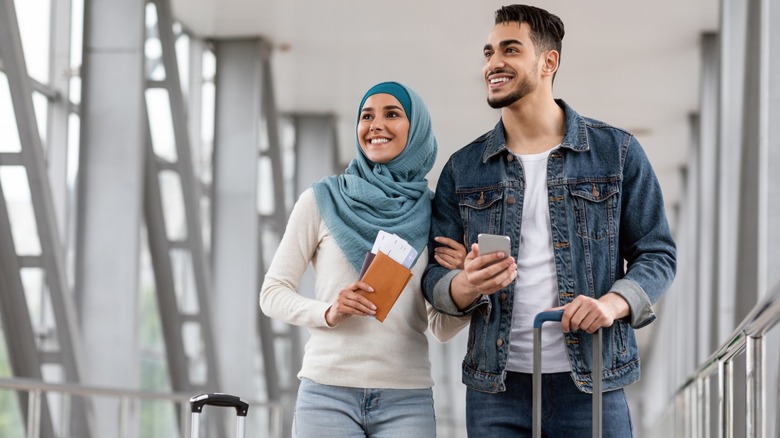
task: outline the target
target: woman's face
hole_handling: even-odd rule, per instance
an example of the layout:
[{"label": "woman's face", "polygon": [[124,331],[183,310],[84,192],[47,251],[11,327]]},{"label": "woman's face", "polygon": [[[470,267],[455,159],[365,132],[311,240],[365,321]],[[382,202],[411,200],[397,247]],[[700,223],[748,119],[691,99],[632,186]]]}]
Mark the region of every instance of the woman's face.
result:
[{"label": "woman's face", "polygon": [[404,149],[407,143],[410,124],[408,117],[399,101],[394,96],[384,93],[378,93],[367,98],[360,113],[357,129],[358,140],[361,148],[368,159],[375,163],[387,163],[399,155]]}]

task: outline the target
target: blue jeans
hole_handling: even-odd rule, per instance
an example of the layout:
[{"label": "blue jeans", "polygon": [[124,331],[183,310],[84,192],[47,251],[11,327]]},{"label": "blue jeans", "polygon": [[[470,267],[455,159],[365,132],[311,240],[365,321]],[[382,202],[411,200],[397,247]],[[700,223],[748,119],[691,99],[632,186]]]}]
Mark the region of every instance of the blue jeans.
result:
[{"label": "blue jeans", "polygon": [[[466,410],[468,437],[510,438],[531,437],[532,427],[532,374],[507,372],[506,381],[506,391],[493,394],[467,389]],[[542,432],[545,437],[588,438],[592,437],[592,395],[580,392],[574,384],[569,373],[542,374]],[[624,391],[619,389],[603,393],[602,400],[603,418],[602,416],[603,437],[626,438],[633,436],[630,414]]]},{"label": "blue jeans", "polygon": [[436,434],[433,397],[431,389],[387,389],[353,388],[318,384],[308,379],[302,379],[298,392],[293,427],[293,436],[297,438],[359,437],[392,438],[398,437],[421,438],[434,438]]}]

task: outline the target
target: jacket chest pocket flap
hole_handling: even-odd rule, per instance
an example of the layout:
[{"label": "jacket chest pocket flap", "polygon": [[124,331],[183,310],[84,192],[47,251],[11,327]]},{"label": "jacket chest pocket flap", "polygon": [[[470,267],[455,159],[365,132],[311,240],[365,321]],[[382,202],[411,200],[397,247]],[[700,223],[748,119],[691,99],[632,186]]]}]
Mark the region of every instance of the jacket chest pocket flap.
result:
[{"label": "jacket chest pocket flap", "polygon": [[503,190],[495,188],[486,190],[473,190],[459,193],[459,203],[461,215],[464,226],[469,242],[476,242],[476,236],[480,233],[496,233],[500,224],[500,218],[503,195]]},{"label": "jacket chest pocket flap", "polygon": [[575,208],[576,233],[581,237],[598,240],[605,238],[616,230],[616,221],[617,203],[619,199],[619,186],[618,179],[604,181],[582,181],[569,184],[569,189]]}]

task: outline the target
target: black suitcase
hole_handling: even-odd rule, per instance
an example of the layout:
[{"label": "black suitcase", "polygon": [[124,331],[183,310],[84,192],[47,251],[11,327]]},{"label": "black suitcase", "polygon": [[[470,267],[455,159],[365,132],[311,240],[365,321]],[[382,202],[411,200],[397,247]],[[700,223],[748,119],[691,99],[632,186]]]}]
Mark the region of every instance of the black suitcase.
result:
[{"label": "black suitcase", "polygon": [[[539,313],[534,320],[533,330],[534,334],[533,356],[533,409],[532,414],[534,438],[541,438],[541,361],[541,330],[543,322],[554,321],[561,321],[564,310],[554,310]],[[601,354],[602,334],[600,329],[593,336],[593,369],[599,372],[591,371],[593,383],[593,405],[592,414],[593,418],[592,437],[601,438],[602,434],[602,358]]]},{"label": "black suitcase", "polygon": [[241,401],[239,397],[231,395],[219,393],[212,393],[208,394],[201,394],[190,398],[191,418],[191,438],[198,438],[200,425],[199,416],[205,406],[231,407],[236,409],[237,418],[236,435],[239,438],[245,437],[245,422],[249,407],[248,403]]}]

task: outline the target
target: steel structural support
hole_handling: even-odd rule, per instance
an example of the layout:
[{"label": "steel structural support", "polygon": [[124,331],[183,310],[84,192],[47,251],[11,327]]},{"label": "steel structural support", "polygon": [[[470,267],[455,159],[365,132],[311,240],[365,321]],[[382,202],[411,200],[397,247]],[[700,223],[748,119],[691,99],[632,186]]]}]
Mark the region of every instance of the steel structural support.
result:
[{"label": "steel structural support", "polygon": [[[63,249],[59,235],[52,192],[45,163],[43,146],[39,133],[32,103],[32,83],[27,72],[13,0],[0,0],[0,55],[3,59],[18,129],[21,150],[20,154],[5,154],[1,164],[23,166],[26,173],[41,250],[40,255],[19,257],[16,252],[4,195],[0,201],[2,208],[0,215],[0,255],[2,259],[3,279],[0,283],[2,299],[2,315],[6,336],[11,335],[7,342],[14,375],[44,379],[42,367],[47,364],[58,365],[65,381],[79,384],[82,371],[82,347],[77,324],[77,315],[66,277]],[[54,349],[37,341],[29,315],[20,271],[23,267],[43,269],[54,318],[56,336]],[[76,402],[70,418],[83,425],[82,436],[90,436],[87,407]],[[43,437],[54,437],[54,431],[46,401],[43,401],[41,431]],[[28,415],[26,403],[22,403],[24,415]]]},{"label": "steel structural support", "polygon": [[[262,357],[264,383],[269,400],[278,401],[282,399],[285,383],[281,381],[279,370],[286,369],[277,357],[275,345],[278,338],[270,320],[257,309],[257,293],[266,269],[264,251],[275,248],[275,244],[264,245],[268,234],[277,242],[286,221],[281,160],[278,131],[278,117],[273,99],[270,72],[270,47],[261,38],[216,41],[215,46],[218,69],[216,80],[215,174],[213,189],[214,215],[214,235],[213,250],[218,288],[228,287],[228,278],[235,267],[229,265],[238,258],[248,256],[249,272],[254,278],[238,277],[248,294],[258,331],[257,336]],[[272,213],[258,215],[258,187],[271,194]],[[249,246],[236,240],[238,230],[230,230],[236,221],[246,225],[240,231],[252,239]],[[268,169],[272,175],[261,174],[258,168]],[[222,315],[228,315],[230,306],[223,306]],[[263,181],[271,181],[271,187],[263,187]],[[264,129],[266,134],[262,139],[258,134]],[[245,224],[248,219],[252,221],[251,225]]]},{"label": "steel structural support", "polygon": [[256,38],[216,41],[215,48],[218,70],[216,78],[216,118],[215,133],[212,226],[212,251],[215,298],[214,303],[215,327],[223,341],[217,347],[222,363],[222,381],[226,391],[236,393],[262,390],[248,382],[256,382],[259,371],[252,366],[256,361],[259,344],[258,334],[254,329],[259,312],[257,295],[259,287],[257,272],[259,261],[257,208],[258,196],[258,153],[260,122],[261,74],[260,51],[261,41]]},{"label": "steel structural support", "polygon": [[[169,2],[165,0],[153,0],[158,19],[157,29],[162,47],[162,60],[165,71],[165,79],[156,85],[166,90],[169,98],[177,161],[169,162],[155,155],[150,137],[147,137],[148,151],[146,176],[145,209],[150,249],[154,267],[158,301],[171,381],[174,390],[189,393],[215,391],[221,389],[211,313],[211,276],[203,245],[200,211],[200,183],[194,173],[185,107],[175,51],[175,40],[172,28],[173,22]],[[186,224],[186,236],[181,240],[172,240],[166,233],[165,214],[169,214],[163,206],[160,179],[161,172],[172,172],[178,177]],[[186,282],[175,283],[173,258],[189,261],[183,265],[194,281],[194,290],[186,290]],[[184,346],[191,341],[200,346],[195,355],[189,354]],[[195,305],[189,305],[185,303],[189,292],[194,293]],[[178,258],[173,253],[179,253],[182,257]],[[200,370],[200,376],[192,370]]]},{"label": "steel structural support", "polygon": [[[143,168],[145,153],[143,131],[144,4],[136,0],[85,0],[82,77],[81,134],[77,204],[75,283],[85,345],[85,383],[99,386],[120,384],[131,389],[137,389],[139,382],[138,316],[140,240],[142,212]],[[118,418],[118,402],[103,402],[96,406],[96,436],[115,435]]]},{"label": "steel structural support", "polygon": [[46,150],[49,176],[52,186],[55,214],[57,218],[58,231],[64,245],[67,241],[69,221],[67,214],[69,201],[67,178],[68,134],[68,127],[70,111],[70,75],[71,11],[71,0],[52,2],[51,13],[52,31],[50,35],[51,59],[49,74],[52,91],[57,99],[51,99],[48,110],[47,142],[48,146]]},{"label": "steel structural support", "polygon": [[[267,133],[267,144],[265,148],[261,146],[260,153],[261,159],[267,160],[270,164],[273,205],[273,211],[268,214],[259,214],[260,231],[258,242],[261,254],[260,268],[257,272],[259,285],[261,284],[270,261],[265,255],[272,255],[285,229],[288,215],[285,203],[283,171],[281,156],[281,140],[279,134],[279,115],[275,103],[271,63],[271,44],[263,40],[259,51],[261,67],[261,113],[266,125]],[[279,372],[287,367],[299,369],[301,363],[290,363],[286,358],[276,356],[276,345],[288,343],[287,351],[292,351],[296,332],[292,330],[277,331],[269,318],[262,314],[257,319],[263,359],[265,378],[269,400],[286,402],[294,397],[297,381],[294,373],[287,373],[287,380],[281,378],[285,375]],[[267,181],[263,174],[259,174],[261,181]],[[290,422],[291,418],[285,418],[286,422]]]},{"label": "steel structural support", "polygon": [[335,115],[329,114],[312,114],[298,113],[290,116],[294,124],[295,136],[295,187],[294,197],[296,198],[312,184],[324,177],[336,173],[339,161]]},{"label": "steel structural support", "polygon": [[718,329],[716,339],[718,343],[727,338],[738,321],[734,310],[737,293],[736,267],[738,216],[738,209],[734,207],[739,201],[739,186],[741,155],[742,115],[745,74],[745,53],[747,17],[746,1],[721,0],[720,23],[720,90],[718,96],[718,135],[719,147],[717,172],[720,183],[718,193],[718,253],[722,255],[718,260],[717,271]]},{"label": "steel structural support", "polygon": [[[776,269],[780,254],[780,228],[775,225],[780,214],[780,193],[777,189],[780,185],[780,173],[776,169],[780,168],[780,124],[776,122],[780,119],[780,27],[775,24],[780,22],[780,6],[775,0],[763,0],[761,16],[761,36],[762,54],[761,75],[762,114],[761,118],[762,142],[762,155],[761,160],[765,176],[762,180],[760,198],[765,205],[762,210],[764,246],[762,268],[766,271],[762,274],[767,290],[780,283],[780,270]],[[766,334],[765,347],[765,378],[764,383],[765,393],[770,395],[765,399],[765,437],[780,436],[780,347],[780,331],[776,329]]]},{"label": "steel structural support", "polygon": [[718,153],[717,141],[718,95],[718,51],[719,43],[717,33],[704,33],[701,38],[701,61],[698,136],[697,166],[699,170],[698,195],[699,200],[696,210],[698,214],[697,223],[694,228],[697,232],[697,247],[692,252],[697,255],[694,259],[697,267],[695,306],[701,309],[698,314],[694,349],[688,352],[692,355],[693,367],[707,359],[713,350],[717,348],[718,342],[715,338],[717,301],[710,299],[716,286],[716,267],[718,240],[717,190],[701,190],[707,187],[718,187],[717,167]]}]

